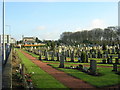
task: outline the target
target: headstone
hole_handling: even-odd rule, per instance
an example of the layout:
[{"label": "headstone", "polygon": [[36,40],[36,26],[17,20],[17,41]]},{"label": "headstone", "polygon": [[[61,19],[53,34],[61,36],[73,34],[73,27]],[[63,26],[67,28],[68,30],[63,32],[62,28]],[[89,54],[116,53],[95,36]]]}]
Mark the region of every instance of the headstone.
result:
[{"label": "headstone", "polygon": [[88,54],[86,54],[86,63],[88,63]]},{"label": "headstone", "polygon": [[118,57],[120,60],[120,54],[119,52]]},{"label": "headstone", "polygon": [[97,64],[96,65],[96,60],[90,60],[90,73],[92,74],[96,74]]},{"label": "headstone", "polygon": [[91,58],[91,56],[89,52],[88,54],[88,58]]},{"label": "headstone", "polygon": [[112,57],[114,56],[110,56],[110,65],[112,62]]},{"label": "headstone", "polygon": [[60,57],[60,63],[59,67],[62,68],[64,68],[64,55],[61,54]]},{"label": "headstone", "polygon": [[107,58],[107,64],[110,64],[110,58]]},{"label": "headstone", "polygon": [[106,60],[105,59],[101,61],[103,62],[101,63],[106,64]]},{"label": "headstone", "polygon": [[115,49],[112,49],[112,54],[115,54]]},{"label": "headstone", "polygon": [[102,52],[98,51],[97,56],[97,58],[101,58],[101,53]]},{"label": "headstone", "polygon": [[78,62],[82,62],[81,59],[80,55],[78,58]]},{"label": "headstone", "polygon": [[116,64],[119,64],[119,58],[116,58],[115,61]]},{"label": "headstone", "polygon": [[57,61],[61,60],[60,59],[60,55],[58,51],[57,53]]},{"label": "headstone", "polygon": [[110,49],[108,49],[108,54],[110,54]]},{"label": "headstone", "polygon": [[117,64],[113,64],[113,70],[111,70],[117,72],[118,66],[117,68]]},{"label": "headstone", "polygon": [[39,55],[39,60],[43,60],[41,58],[41,52]]},{"label": "headstone", "polygon": [[55,61],[54,60],[54,52],[51,52],[51,60]]},{"label": "headstone", "polygon": [[71,62],[74,62],[74,51],[72,51],[71,56]]},{"label": "headstone", "polygon": [[92,58],[96,58],[96,54],[94,53],[92,53]]},{"label": "headstone", "polygon": [[49,52],[45,51],[45,60],[48,60],[48,53]]}]

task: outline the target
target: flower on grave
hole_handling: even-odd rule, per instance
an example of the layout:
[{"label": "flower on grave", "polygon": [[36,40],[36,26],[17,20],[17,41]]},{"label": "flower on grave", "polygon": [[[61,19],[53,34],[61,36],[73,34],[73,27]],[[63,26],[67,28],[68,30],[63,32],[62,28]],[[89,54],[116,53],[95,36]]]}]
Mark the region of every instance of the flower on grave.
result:
[{"label": "flower on grave", "polygon": [[31,75],[29,74],[25,74],[26,79],[27,78],[31,78]]},{"label": "flower on grave", "polygon": [[32,80],[30,79],[28,79],[27,82],[32,82]]}]

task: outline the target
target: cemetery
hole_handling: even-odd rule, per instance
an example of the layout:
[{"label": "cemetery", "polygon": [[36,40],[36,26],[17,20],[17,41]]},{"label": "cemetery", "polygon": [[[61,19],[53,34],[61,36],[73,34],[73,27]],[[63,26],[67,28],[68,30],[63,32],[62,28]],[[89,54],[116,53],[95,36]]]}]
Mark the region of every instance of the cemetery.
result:
[{"label": "cemetery", "polygon": [[[45,69],[45,66],[43,67],[40,65],[45,64],[47,68],[48,67],[56,70],[62,72],[66,73],[67,75],[73,77],[71,78],[76,78],[85,82],[93,88],[105,88],[114,87],[114,88],[120,85],[119,79],[120,71],[120,52],[119,48],[116,46],[107,46],[107,49],[105,50],[104,51],[102,46],[89,47],[61,46],[56,47],[52,50],[48,47],[44,46],[46,47],[23,47],[22,49],[18,49],[16,48],[15,50],[18,54],[21,60],[21,66],[19,66],[19,70],[21,68],[22,70],[23,71],[19,73],[24,73],[25,75],[31,75],[30,79],[32,84],[32,88],[46,88],[44,87],[51,88],[72,88],[67,85],[66,85],[65,81],[61,81],[63,80],[56,77],[58,77],[48,70]],[[29,60],[28,56],[32,58],[33,59]],[[29,77],[25,76],[24,78],[28,78]],[[24,69],[22,69],[22,68],[24,65]],[[48,84],[49,82],[53,84]]]}]

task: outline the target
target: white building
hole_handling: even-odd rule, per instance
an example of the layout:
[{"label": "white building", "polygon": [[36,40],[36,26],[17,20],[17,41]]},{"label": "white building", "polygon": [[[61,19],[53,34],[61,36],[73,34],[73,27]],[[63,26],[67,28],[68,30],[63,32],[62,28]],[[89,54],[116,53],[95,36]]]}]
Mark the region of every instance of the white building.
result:
[{"label": "white building", "polygon": [[[16,43],[16,41],[13,37],[12,39],[10,35],[4,35],[4,42],[7,43],[12,43],[12,44]],[[0,35],[0,43],[3,43],[3,35]]]}]

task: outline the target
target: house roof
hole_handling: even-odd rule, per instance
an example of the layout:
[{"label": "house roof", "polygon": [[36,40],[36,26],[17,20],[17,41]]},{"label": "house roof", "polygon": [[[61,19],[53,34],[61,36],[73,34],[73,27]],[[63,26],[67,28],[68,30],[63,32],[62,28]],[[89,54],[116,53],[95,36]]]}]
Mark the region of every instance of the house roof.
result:
[{"label": "house roof", "polygon": [[35,39],[35,37],[23,37],[23,39]]}]

